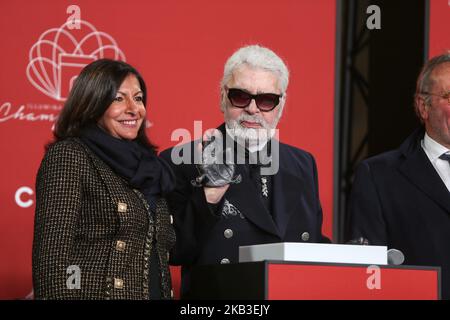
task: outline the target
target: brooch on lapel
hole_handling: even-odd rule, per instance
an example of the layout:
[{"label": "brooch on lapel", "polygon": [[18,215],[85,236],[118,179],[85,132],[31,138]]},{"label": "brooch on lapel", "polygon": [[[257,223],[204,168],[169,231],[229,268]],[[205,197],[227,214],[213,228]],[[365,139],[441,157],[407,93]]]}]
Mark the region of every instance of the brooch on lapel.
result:
[{"label": "brooch on lapel", "polygon": [[262,190],[261,190],[264,197],[268,197],[268,192],[267,177],[261,177]]}]

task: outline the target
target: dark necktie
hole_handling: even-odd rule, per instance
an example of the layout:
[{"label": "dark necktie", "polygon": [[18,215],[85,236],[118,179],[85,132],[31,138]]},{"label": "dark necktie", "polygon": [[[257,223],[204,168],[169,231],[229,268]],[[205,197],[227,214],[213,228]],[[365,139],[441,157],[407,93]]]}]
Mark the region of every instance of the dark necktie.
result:
[{"label": "dark necktie", "polygon": [[439,157],[439,158],[443,160],[445,160],[449,162],[449,166],[450,164],[450,153],[445,153],[443,154]]}]

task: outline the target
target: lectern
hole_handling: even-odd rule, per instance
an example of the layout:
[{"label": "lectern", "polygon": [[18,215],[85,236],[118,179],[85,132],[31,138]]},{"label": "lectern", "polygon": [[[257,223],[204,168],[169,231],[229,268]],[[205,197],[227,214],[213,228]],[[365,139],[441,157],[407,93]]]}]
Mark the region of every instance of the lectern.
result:
[{"label": "lectern", "polygon": [[358,300],[373,299],[416,299],[433,300],[440,299],[440,267],[432,267],[375,265],[279,261],[269,261],[239,263],[234,264],[197,266],[192,269],[189,299],[233,299],[282,300],[318,299],[331,300],[354,299]]}]

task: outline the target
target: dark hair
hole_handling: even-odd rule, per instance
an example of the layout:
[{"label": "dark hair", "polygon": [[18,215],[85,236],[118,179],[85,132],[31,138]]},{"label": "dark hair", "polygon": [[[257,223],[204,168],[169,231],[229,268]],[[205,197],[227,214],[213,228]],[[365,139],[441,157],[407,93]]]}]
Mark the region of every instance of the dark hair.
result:
[{"label": "dark hair", "polygon": [[[139,82],[143,95],[143,100],[144,106],[146,106],[147,96],[147,92],[145,83],[142,77],[136,69],[125,62],[107,59],[100,59],[91,63],[84,68],[76,79],[71,90],[68,98],[60,114],[56,123],[54,132],[55,142],[71,137],[79,137],[83,129],[93,124],[96,124],[114,100],[120,86],[127,76],[131,74],[135,76]],[[156,152],[156,147],[149,141],[146,135],[145,126],[146,122],[144,121],[139,129],[136,141],[141,144],[148,147]]]}]

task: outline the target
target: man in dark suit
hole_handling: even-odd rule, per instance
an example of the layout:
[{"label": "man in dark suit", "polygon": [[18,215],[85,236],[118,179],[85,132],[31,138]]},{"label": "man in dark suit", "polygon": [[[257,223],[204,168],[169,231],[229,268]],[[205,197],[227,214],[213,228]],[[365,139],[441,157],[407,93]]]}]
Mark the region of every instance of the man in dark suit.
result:
[{"label": "man in dark suit", "polygon": [[351,197],[350,221],[352,238],[366,237],[372,245],[383,245],[401,250],[405,256],[405,265],[440,266],[442,271],[442,297],[450,300],[450,148],[450,54],[445,54],[434,58],[427,62],[418,78],[415,99],[415,110],[423,125],[412,134],[397,150],[385,153],[363,161],[357,171]]},{"label": "man in dark suit", "polygon": [[[216,146],[232,146],[227,150],[232,152],[231,164],[222,164],[212,169],[204,164],[193,164],[189,160],[179,164],[179,158],[192,159],[187,153],[195,151],[202,146],[198,141],[166,150],[161,155],[171,163],[177,179],[177,188],[168,198],[174,217],[174,224],[177,236],[176,248],[171,254],[171,262],[182,266],[182,295],[186,296],[189,285],[189,274],[192,266],[203,264],[238,263],[239,246],[279,242],[330,242],[321,234],[322,220],[322,211],[319,199],[316,162],[310,153],[279,142],[273,137],[285,103],[289,74],[286,65],[272,50],[258,46],[248,46],[238,50],[226,62],[221,88],[221,109],[224,114],[225,122],[214,132],[207,132],[204,139],[209,135],[217,137]],[[219,143],[219,136],[224,139]]]}]

